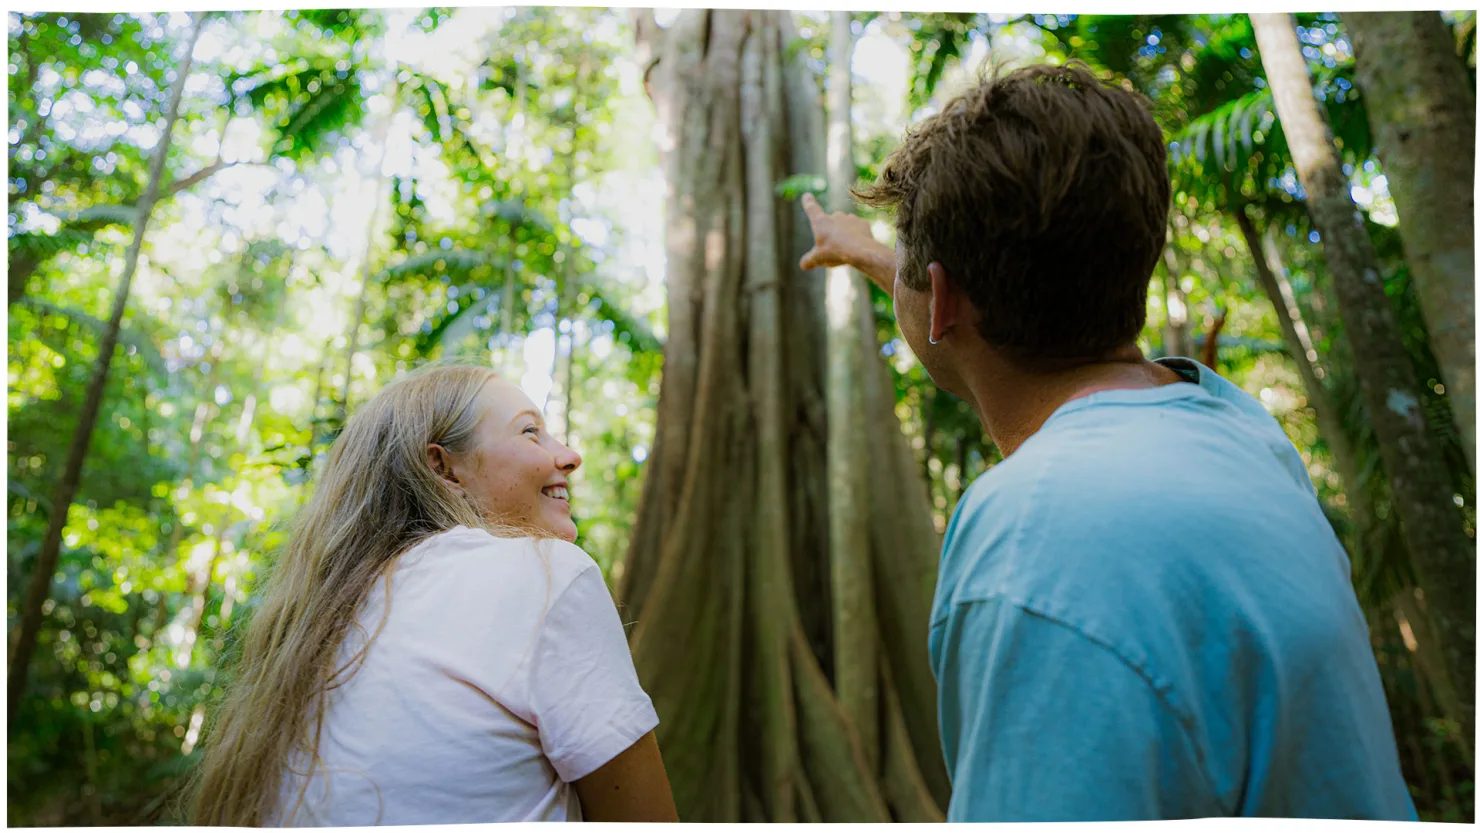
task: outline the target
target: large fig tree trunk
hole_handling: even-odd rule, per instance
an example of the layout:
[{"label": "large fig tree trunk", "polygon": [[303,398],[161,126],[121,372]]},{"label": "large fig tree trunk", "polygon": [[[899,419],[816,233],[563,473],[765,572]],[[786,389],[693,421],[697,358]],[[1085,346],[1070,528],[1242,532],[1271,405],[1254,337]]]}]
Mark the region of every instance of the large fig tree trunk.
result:
[{"label": "large fig tree trunk", "polygon": [[1475,100],[1463,60],[1454,53],[1454,37],[1437,10],[1342,14],[1342,19],[1356,47],[1356,71],[1377,141],[1377,149],[1399,214],[1401,237],[1433,348],[1472,471],[1475,464],[1475,263],[1474,250]]},{"label": "large fig tree trunk", "polygon": [[[789,175],[821,172],[822,118],[817,84],[785,47],[795,38],[788,11],[685,10],[667,30],[658,29],[649,12],[634,16],[649,92],[657,111],[667,188],[666,233],[669,326],[654,448],[648,460],[639,514],[619,586],[638,672],[662,719],[658,732],[681,817],[688,822],[940,820],[948,789],[935,729],[935,693],[924,651],[938,545],[919,478],[895,416],[893,390],[872,337],[856,392],[868,435],[866,531],[854,550],[842,555],[830,547],[827,436],[825,288],[820,276],[801,273],[796,264],[811,242],[802,211],[778,198],[775,185]],[[878,708],[872,715],[851,716],[838,701],[831,563],[845,557],[870,571],[877,625],[869,658],[877,667]],[[869,761],[858,721],[870,720],[879,745],[878,763]]]},{"label": "large fig tree trunk", "polygon": [[1320,232],[1336,298],[1353,353],[1361,389],[1393,494],[1403,532],[1465,712],[1460,723],[1464,736],[1473,738],[1475,695],[1475,547],[1464,531],[1447,468],[1420,404],[1412,364],[1404,350],[1392,307],[1384,291],[1379,265],[1351,194],[1329,129],[1317,107],[1308,71],[1289,13],[1257,13],[1250,16],[1278,114],[1285,131],[1299,178],[1307,191],[1309,211]]}]

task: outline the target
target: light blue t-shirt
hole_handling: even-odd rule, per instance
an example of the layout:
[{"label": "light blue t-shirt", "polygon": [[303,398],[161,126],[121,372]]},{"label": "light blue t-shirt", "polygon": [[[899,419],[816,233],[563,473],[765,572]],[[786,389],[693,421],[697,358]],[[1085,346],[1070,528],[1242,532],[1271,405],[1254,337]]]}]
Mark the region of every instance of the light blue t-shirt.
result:
[{"label": "light blue t-shirt", "polygon": [[1242,816],[1416,820],[1415,810],[1400,769],[1392,726],[1364,618],[1351,586],[1349,560],[1323,514],[1302,461],[1274,419],[1252,398],[1195,361],[1167,359],[1165,363],[1198,383],[1095,393],[1063,405],[1019,450],[975,481],[963,498],[946,533],[929,637],[945,759],[953,786],[948,818],[953,821],[1079,821]]}]

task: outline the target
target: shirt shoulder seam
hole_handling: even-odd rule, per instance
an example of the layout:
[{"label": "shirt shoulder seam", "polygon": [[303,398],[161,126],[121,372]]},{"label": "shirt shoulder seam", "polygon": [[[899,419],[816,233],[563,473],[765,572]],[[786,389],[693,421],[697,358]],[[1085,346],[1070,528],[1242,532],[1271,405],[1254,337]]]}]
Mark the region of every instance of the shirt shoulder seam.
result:
[{"label": "shirt shoulder seam", "polygon": [[1174,717],[1183,739],[1194,752],[1198,774],[1208,794],[1224,814],[1228,815],[1208,773],[1205,750],[1193,740],[1191,729],[1192,718],[1174,705],[1166,695],[1174,688],[1170,682],[1159,684],[1145,671],[1108,639],[1088,633],[1080,627],[1029,603],[1016,600],[1002,594],[994,594],[961,602],[953,606],[958,608],[995,602],[1009,605],[1021,613],[1052,625],[1112,656],[1145,684],[1159,704]]}]

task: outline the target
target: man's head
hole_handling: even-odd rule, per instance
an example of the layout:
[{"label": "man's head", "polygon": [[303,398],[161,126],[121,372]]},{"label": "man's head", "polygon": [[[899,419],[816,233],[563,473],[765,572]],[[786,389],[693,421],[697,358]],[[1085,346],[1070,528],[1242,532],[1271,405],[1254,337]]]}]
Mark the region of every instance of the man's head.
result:
[{"label": "man's head", "polygon": [[864,203],[896,209],[898,269],[895,298],[902,332],[940,385],[956,388],[952,371],[929,339],[966,337],[973,324],[981,339],[1002,358],[1025,370],[1058,368],[1095,361],[1133,343],[1145,322],[1147,284],[1164,244],[1170,189],[1162,134],[1138,96],[1100,81],[1084,67],[1037,65],[986,80],[907,133],[874,184],[855,194]]}]

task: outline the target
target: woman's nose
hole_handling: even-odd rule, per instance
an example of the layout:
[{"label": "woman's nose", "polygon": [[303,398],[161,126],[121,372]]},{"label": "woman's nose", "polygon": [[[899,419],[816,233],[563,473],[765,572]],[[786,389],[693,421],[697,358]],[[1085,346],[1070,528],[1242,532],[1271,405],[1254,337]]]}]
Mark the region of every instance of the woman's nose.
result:
[{"label": "woman's nose", "polygon": [[582,458],[577,452],[562,444],[560,453],[557,456],[557,465],[560,470],[568,474],[576,470],[582,464]]}]

